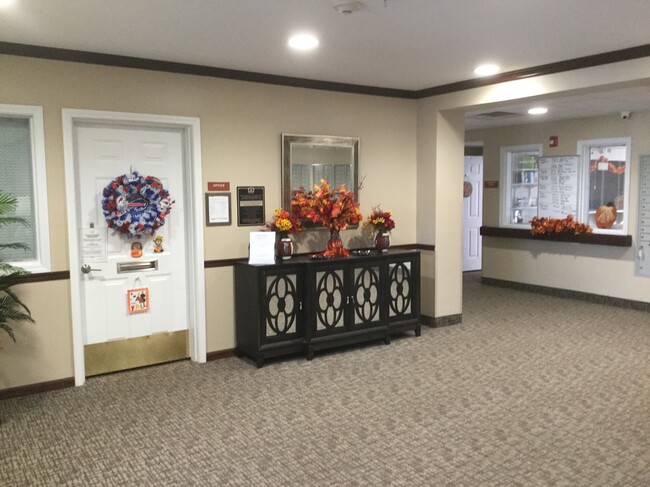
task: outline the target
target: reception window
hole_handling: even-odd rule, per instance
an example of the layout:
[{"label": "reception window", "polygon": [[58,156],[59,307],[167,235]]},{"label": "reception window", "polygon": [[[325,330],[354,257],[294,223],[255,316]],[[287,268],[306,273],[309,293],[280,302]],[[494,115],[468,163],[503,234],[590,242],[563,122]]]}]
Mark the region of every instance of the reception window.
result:
[{"label": "reception window", "polygon": [[500,227],[530,228],[530,219],[538,215],[538,159],[542,154],[542,144],[501,147],[501,204]]},{"label": "reception window", "polygon": [[582,200],[582,221],[589,224],[596,232],[626,234],[628,230],[629,203],[630,156],[631,138],[625,138],[578,141],[578,154],[581,156],[584,182],[583,187],[584,192]]}]

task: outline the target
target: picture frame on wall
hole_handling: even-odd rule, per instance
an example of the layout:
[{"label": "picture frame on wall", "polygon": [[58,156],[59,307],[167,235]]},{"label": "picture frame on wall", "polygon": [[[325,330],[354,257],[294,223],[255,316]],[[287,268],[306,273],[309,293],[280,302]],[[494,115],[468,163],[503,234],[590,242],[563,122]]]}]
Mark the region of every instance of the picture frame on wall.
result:
[{"label": "picture frame on wall", "polygon": [[241,186],[237,188],[238,214],[238,226],[255,226],[264,225],[265,221],[265,188],[262,186]]},{"label": "picture frame on wall", "polygon": [[205,193],[205,200],[206,226],[224,226],[231,225],[231,192],[219,192],[217,193]]}]

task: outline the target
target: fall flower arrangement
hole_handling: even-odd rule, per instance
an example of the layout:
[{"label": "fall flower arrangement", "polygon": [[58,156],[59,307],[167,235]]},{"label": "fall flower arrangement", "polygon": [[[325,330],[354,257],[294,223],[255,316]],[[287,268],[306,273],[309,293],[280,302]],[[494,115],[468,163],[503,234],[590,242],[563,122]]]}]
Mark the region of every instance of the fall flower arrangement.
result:
[{"label": "fall flower arrangement", "polygon": [[299,214],[303,218],[313,223],[319,223],[330,229],[331,235],[327,250],[323,255],[328,256],[349,256],[349,251],[343,247],[339,234],[340,231],[345,229],[352,224],[358,224],[363,218],[359,208],[359,204],[356,200],[355,193],[348,191],[343,184],[333,190],[325,179],[321,179],[320,185],[314,185],[313,190],[308,192],[303,187],[297,190],[292,199],[292,212]]},{"label": "fall flower arrangement", "polygon": [[563,219],[559,219],[542,217],[543,218],[535,217],[530,220],[532,235],[543,235],[567,233],[571,233],[575,235],[586,233],[592,233],[592,228],[588,225],[574,220],[572,215],[567,215],[567,217]]},{"label": "fall flower arrangement", "polygon": [[380,207],[378,206],[373,208],[371,213],[364,222],[363,227],[367,229],[370,233],[375,232],[389,232],[395,228],[395,223],[392,217],[392,211],[382,211]]},{"label": "fall flower arrangement", "polygon": [[296,215],[293,215],[281,208],[274,210],[274,215],[272,221],[266,224],[266,228],[279,234],[281,238],[285,238],[289,234],[302,231],[303,229]]}]

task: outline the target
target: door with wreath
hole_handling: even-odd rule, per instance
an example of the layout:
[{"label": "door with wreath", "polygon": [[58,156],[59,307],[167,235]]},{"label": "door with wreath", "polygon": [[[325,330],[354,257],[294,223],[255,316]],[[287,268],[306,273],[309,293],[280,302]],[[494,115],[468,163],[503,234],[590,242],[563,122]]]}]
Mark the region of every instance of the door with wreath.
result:
[{"label": "door with wreath", "polygon": [[138,127],[81,124],[76,126],[74,135],[79,187],[79,204],[77,220],[80,225],[79,255],[82,263],[80,287],[86,376],[180,359],[188,356],[188,290],[184,228],[183,161],[184,157],[183,138],[181,130]]}]

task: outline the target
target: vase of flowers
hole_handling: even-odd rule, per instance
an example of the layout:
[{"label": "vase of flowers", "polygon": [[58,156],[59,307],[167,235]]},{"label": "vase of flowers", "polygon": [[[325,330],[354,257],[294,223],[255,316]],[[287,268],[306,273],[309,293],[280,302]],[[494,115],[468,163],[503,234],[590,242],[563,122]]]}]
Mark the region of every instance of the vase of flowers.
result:
[{"label": "vase of flowers", "polygon": [[358,224],[363,217],[359,210],[359,205],[353,192],[348,191],[343,184],[335,189],[331,188],[326,180],[321,179],[321,185],[314,185],[312,192],[306,192],[303,187],[296,191],[292,200],[292,207],[299,213],[300,217],[312,222],[321,224],[330,230],[330,238],[328,242],[327,249],[323,254],[328,257],[349,256],[349,250],[345,248],[340,237],[340,231],[345,230],[350,224]]},{"label": "vase of flowers", "polygon": [[363,226],[371,233],[375,233],[375,248],[381,252],[386,252],[390,246],[390,231],[395,228],[395,223],[392,217],[392,211],[382,211],[380,207],[378,206],[373,208],[371,213],[364,222]]},{"label": "vase of flowers", "polygon": [[277,239],[276,246],[276,255],[283,260],[287,260],[291,259],[293,252],[293,242],[289,236],[289,234],[304,230],[297,217],[280,208],[274,211],[274,216],[271,222],[266,224],[266,229],[276,232]]}]

